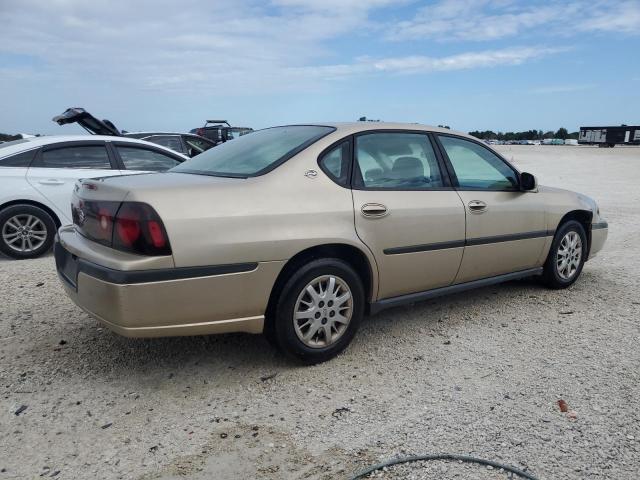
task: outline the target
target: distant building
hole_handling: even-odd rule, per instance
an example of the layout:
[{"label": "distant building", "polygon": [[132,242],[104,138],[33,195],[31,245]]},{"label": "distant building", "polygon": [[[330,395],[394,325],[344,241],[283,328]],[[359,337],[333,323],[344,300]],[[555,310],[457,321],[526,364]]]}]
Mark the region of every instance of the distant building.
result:
[{"label": "distant building", "polygon": [[640,126],[632,126],[622,125],[620,126],[584,127],[580,127],[580,131],[578,139],[578,144],[597,145],[603,147],[613,147],[616,145],[640,145]]}]

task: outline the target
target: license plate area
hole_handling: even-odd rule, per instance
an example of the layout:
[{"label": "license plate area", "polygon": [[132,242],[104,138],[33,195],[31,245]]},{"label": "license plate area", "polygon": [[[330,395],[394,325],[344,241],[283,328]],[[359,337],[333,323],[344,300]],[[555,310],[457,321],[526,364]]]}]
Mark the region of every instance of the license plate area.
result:
[{"label": "license plate area", "polygon": [[57,269],[60,276],[75,290],[77,290],[78,260],[78,257],[72,254],[62,247],[59,242],[56,242],[54,253]]}]

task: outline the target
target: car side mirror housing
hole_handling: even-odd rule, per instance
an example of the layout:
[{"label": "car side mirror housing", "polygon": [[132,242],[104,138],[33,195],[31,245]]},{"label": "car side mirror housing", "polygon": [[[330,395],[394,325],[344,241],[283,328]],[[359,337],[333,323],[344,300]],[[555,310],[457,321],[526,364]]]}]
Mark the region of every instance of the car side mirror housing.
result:
[{"label": "car side mirror housing", "polygon": [[535,176],[527,172],[522,172],[520,175],[520,187],[522,191],[531,191],[537,189],[537,181]]}]

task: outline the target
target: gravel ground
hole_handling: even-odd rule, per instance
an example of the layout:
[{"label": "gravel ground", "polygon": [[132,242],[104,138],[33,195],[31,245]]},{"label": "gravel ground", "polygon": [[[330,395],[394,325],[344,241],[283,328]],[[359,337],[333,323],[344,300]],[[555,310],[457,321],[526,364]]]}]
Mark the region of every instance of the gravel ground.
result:
[{"label": "gravel ground", "polygon": [[[610,224],[609,240],[601,254],[587,264],[579,281],[567,291],[549,291],[528,279],[391,310],[366,320],[349,350],[331,362],[308,368],[292,365],[275,353],[262,336],[240,335],[142,340],[124,339],[102,328],[67,299],[56,277],[52,255],[31,261],[0,260],[0,479],[37,477],[114,479],[345,478],[371,464],[403,454],[452,453],[477,456],[528,470],[541,479],[636,478],[640,463],[640,344],[640,208],[640,148],[601,149],[585,147],[514,146],[499,148],[521,168],[537,174],[541,184],[575,189],[596,198]],[[466,478],[489,479],[508,477],[495,469],[452,462],[431,462],[388,469],[375,478]],[[565,399],[570,412],[561,413],[557,400]]]}]

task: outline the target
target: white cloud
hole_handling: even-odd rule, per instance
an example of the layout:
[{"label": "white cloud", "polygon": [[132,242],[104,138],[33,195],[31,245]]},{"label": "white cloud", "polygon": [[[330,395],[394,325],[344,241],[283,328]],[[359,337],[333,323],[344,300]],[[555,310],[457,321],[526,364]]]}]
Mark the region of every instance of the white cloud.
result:
[{"label": "white cloud", "polygon": [[336,80],[355,76],[372,75],[380,73],[403,75],[436,72],[516,65],[568,50],[564,48],[531,47],[517,47],[512,48],[474,52],[470,52],[442,57],[433,57],[417,55],[397,57],[380,58],[378,59],[365,57],[352,64],[344,64],[296,68],[290,69],[287,73],[295,76],[312,78],[319,77]]},{"label": "white cloud", "polygon": [[537,87],[529,90],[529,93],[536,94],[549,94],[564,93],[568,93],[593,89],[597,87],[597,84],[590,83],[586,84],[578,84],[556,85],[552,85]]},{"label": "white cloud", "polygon": [[597,14],[592,15],[577,24],[577,29],[583,31],[616,32],[630,34],[640,34],[640,1],[623,1],[612,4],[609,2],[599,2]]},{"label": "white cloud", "polygon": [[[209,89],[227,94],[278,91],[311,88],[323,81],[372,74],[405,74],[517,64],[553,53],[549,48],[514,48],[465,53],[439,58],[417,55],[415,46],[410,49],[410,55],[397,55],[380,58],[345,58],[339,50],[328,50],[327,43],[333,40],[378,31],[368,18],[373,9],[385,7],[408,0],[275,0],[269,5],[251,0],[218,0],[214,3],[189,0],[177,3],[167,0],[127,2],[87,2],[83,0],[24,1],[4,4],[0,9],[1,38],[0,51],[41,58],[40,76],[49,76],[47,81],[68,85],[114,85],[137,91],[148,89],[165,91]],[[443,17],[451,17],[466,9],[468,2],[456,1],[437,5],[433,8]],[[19,71],[0,80],[6,86]]]},{"label": "white cloud", "polygon": [[421,8],[411,20],[400,21],[388,32],[387,37],[394,40],[432,39],[440,41],[487,41],[527,34],[533,32],[566,36],[581,32],[602,31],[629,34],[640,34],[640,0],[629,0],[620,2],[584,0],[541,2],[498,0],[439,0],[431,5]]}]

